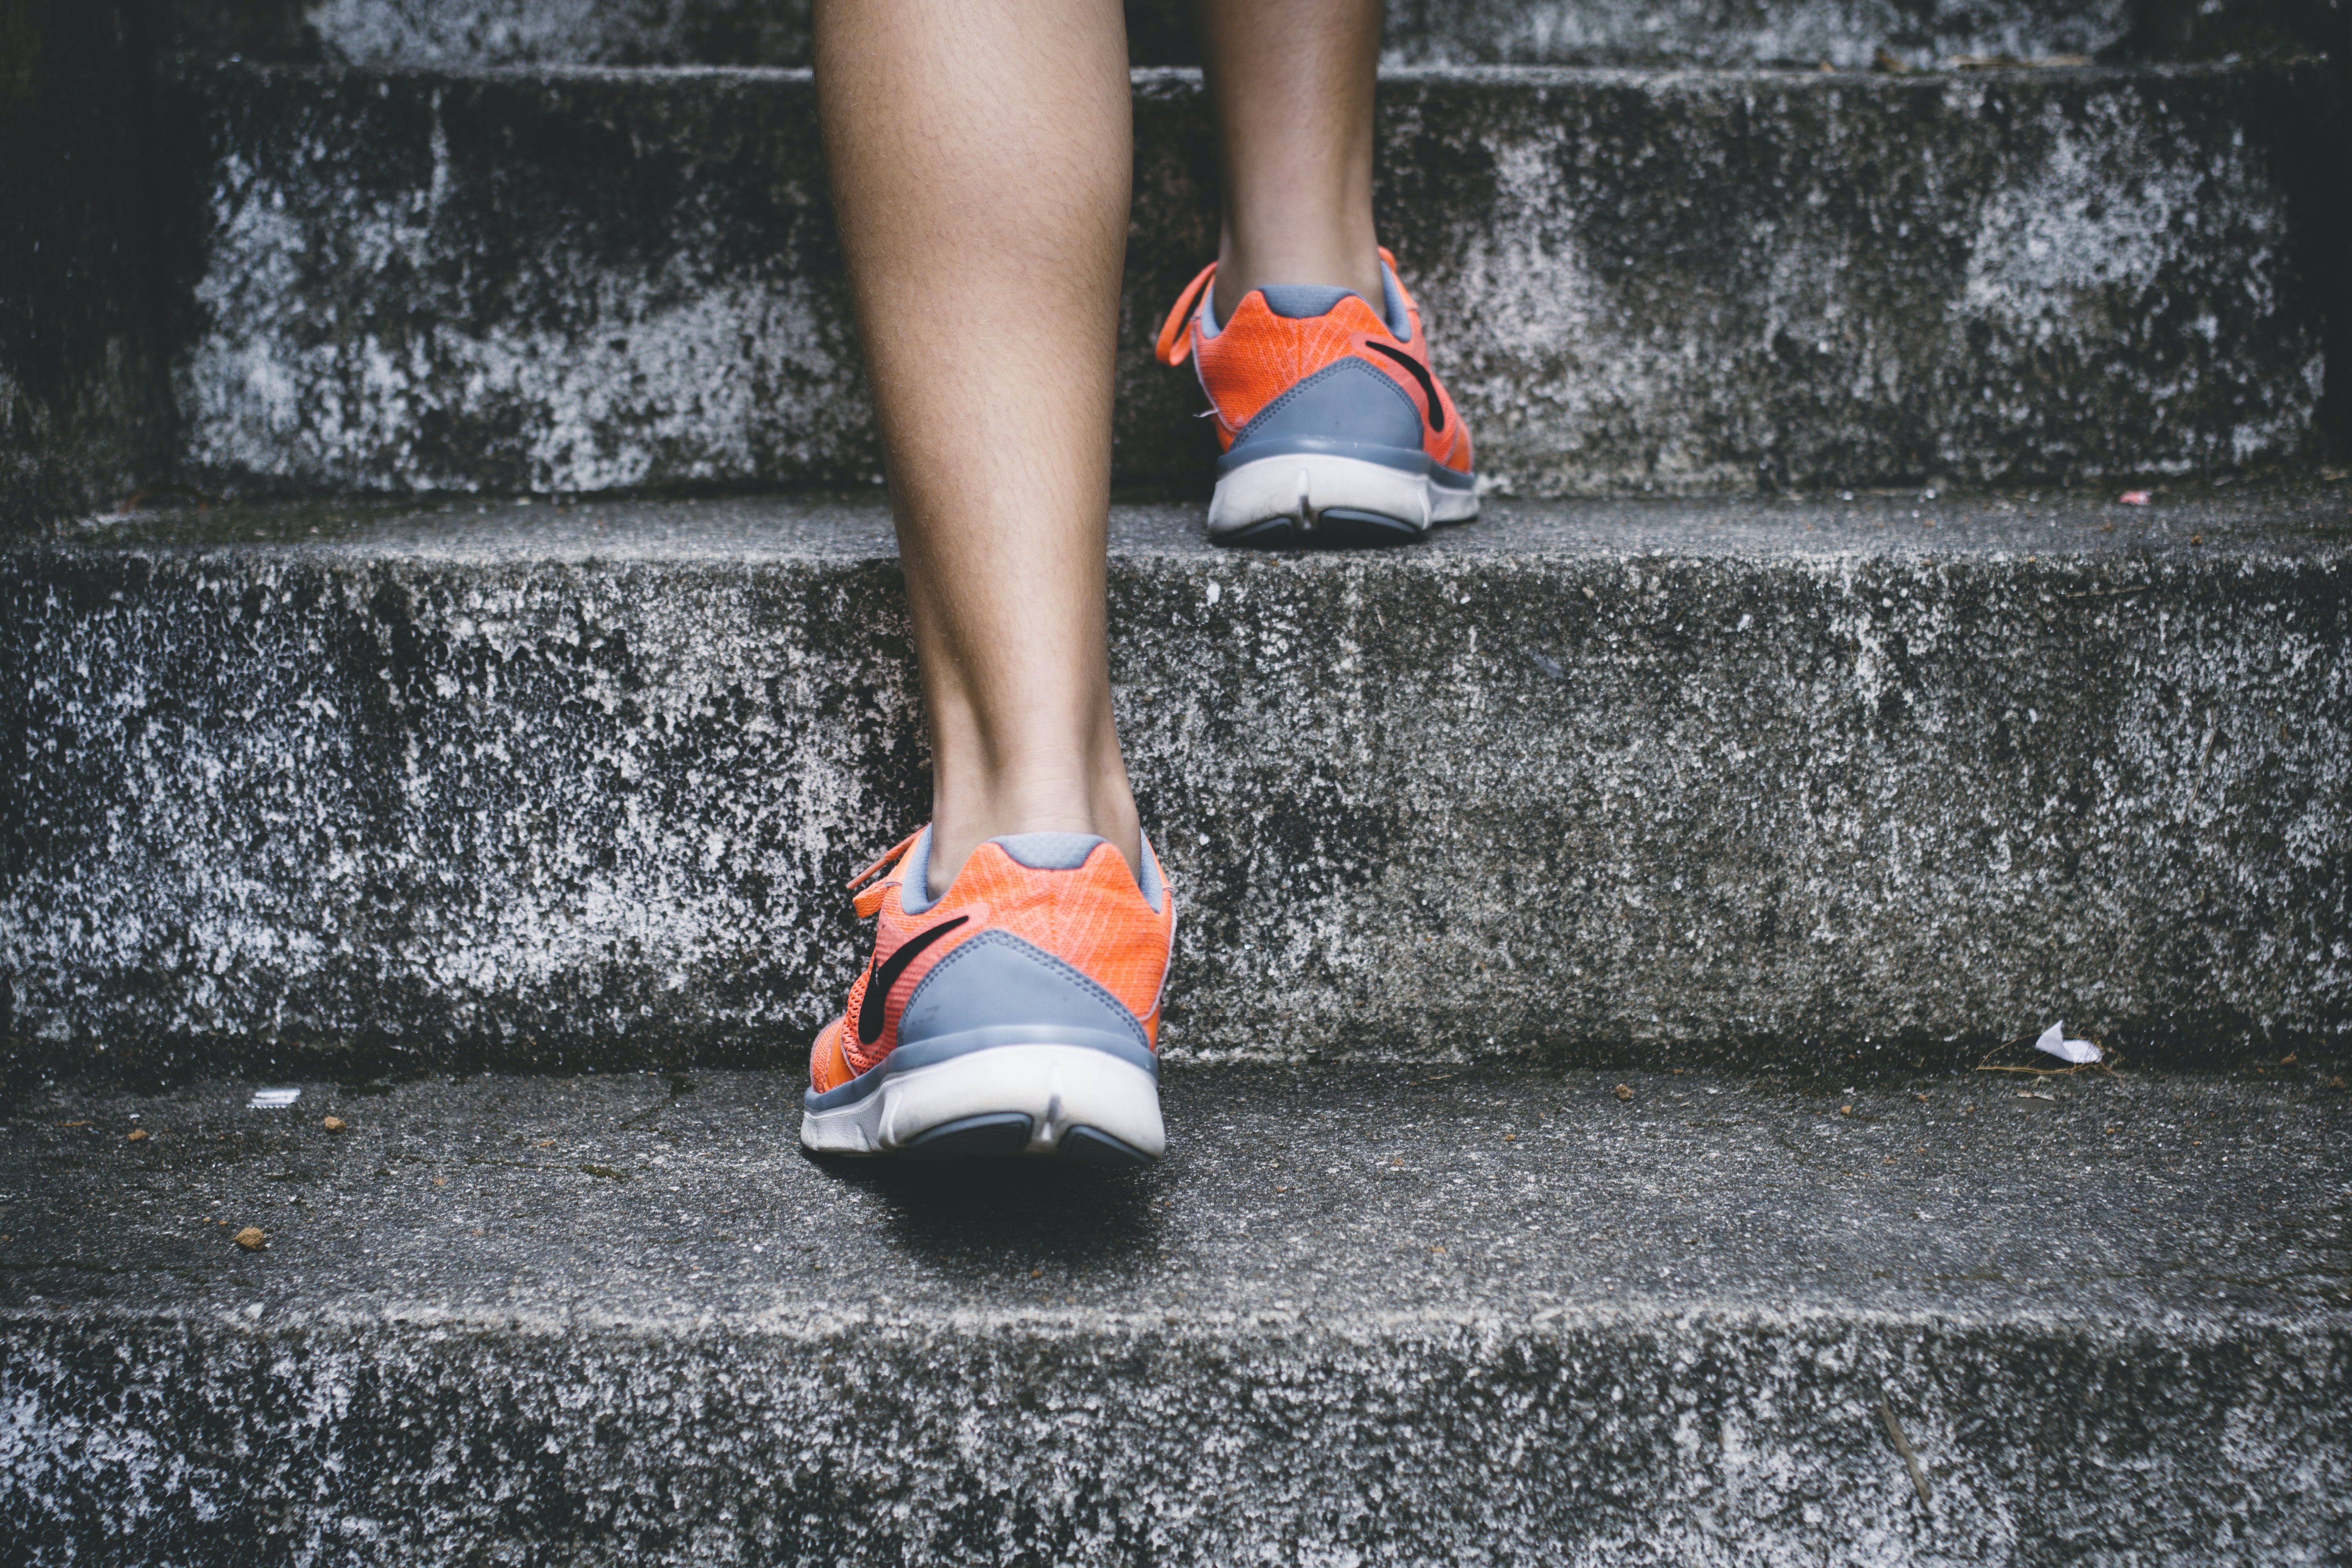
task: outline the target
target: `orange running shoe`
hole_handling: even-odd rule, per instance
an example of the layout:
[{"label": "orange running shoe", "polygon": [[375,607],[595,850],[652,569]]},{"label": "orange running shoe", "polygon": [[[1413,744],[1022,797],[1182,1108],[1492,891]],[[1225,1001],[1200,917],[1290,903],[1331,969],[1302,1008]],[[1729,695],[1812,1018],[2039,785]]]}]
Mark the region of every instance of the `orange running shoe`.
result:
[{"label": "orange running shoe", "polygon": [[1055,1155],[1093,1164],[1146,1164],[1162,1154],[1166,1142],[1157,1090],[1156,1030],[1175,925],[1172,895],[1147,841],[1140,885],[1114,845],[1090,834],[1039,833],[1003,836],[982,843],[942,896],[929,898],[929,828],[900,844],[850,883],[860,917],[879,916],[874,959],[852,986],[845,1014],[821,1030],[814,1044],[801,1141],[811,1151],[854,1154],[900,1153],[923,1156]]},{"label": "orange running shoe", "polygon": [[1158,357],[1172,367],[1192,357],[1216,416],[1223,456],[1208,520],[1213,541],[1252,543],[1382,543],[1424,536],[1433,525],[1468,521],[1479,511],[1471,439],[1444,387],[1431,372],[1418,309],[1395,278],[1392,256],[1383,247],[1384,309],[1377,310],[1359,293],[1334,287],[1277,284],[1251,291],[1222,325],[1213,318],[1213,263],[1195,279],[1170,314],[1158,340]]}]

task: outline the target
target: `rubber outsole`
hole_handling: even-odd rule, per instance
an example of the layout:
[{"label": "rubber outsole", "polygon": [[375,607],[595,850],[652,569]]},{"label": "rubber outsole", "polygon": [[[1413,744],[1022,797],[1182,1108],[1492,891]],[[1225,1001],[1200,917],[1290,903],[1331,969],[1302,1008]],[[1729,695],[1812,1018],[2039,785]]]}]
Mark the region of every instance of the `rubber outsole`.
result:
[{"label": "rubber outsole", "polygon": [[1402,520],[1372,512],[1334,508],[1320,512],[1311,531],[1292,516],[1277,516],[1216,537],[1216,542],[1235,547],[1289,548],[1308,546],[1331,549],[1383,548],[1415,542],[1425,537],[1426,531]]},{"label": "rubber outsole", "polygon": [[1266,547],[1377,547],[1414,542],[1435,527],[1471,521],[1480,509],[1474,480],[1467,476],[1435,477],[1423,462],[1421,470],[1330,453],[1286,453],[1240,464],[1220,478],[1209,509],[1209,532],[1214,543]]},{"label": "rubber outsole", "polygon": [[965,1118],[940,1125],[913,1138],[899,1151],[907,1157],[929,1159],[1008,1157],[1024,1154],[1032,1140],[1033,1119],[1017,1111]]},{"label": "rubber outsole", "polygon": [[[968,1118],[942,1125],[917,1137],[898,1151],[899,1158],[940,1161],[1022,1158],[1029,1154],[1034,1128],[1030,1117],[1013,1112]],[[1072,1126],[1055,1143],[1060,1159],[1073,1164],[1104,1168],[1135,1168],[1156,1163],[1154,1158],[1118,1138],[1090,1127]]]},{"label": "rubber outsole", "polygon": [[858,1156],[892,1155],[926,1160],[1051,1156],[1091,1165],[1150,1164],[1165,1150],[1165,1137],[1153,1068],[1089,1046],[1041,1041],[994,1045],[897,1071],[888,1060],[875,1068],[872,1088],[844,1101],[813,1095],[805,1097],[801,1142],[814,1153]]}]

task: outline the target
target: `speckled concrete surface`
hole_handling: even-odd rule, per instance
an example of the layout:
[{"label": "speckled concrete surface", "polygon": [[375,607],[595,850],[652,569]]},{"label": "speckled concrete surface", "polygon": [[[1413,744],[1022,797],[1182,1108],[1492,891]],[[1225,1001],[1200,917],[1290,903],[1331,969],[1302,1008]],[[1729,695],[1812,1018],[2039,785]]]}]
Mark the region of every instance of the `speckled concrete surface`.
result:
[{"label": "speckled concrete surface", "polygon": [[[1489,520],[1400,552],[1273,556],[1211,551],[1192,508],[1119,508],[1112,564],[1114,689],[1141,803],[1183,901],[1164,1045],[1178,1058],[1544,1055],[1586,1060],[1960,1061],[2061,1016],[2143,1060],[2208,1061],[2341,1043],[2352,1023],[2352,662],[2347,662],[2345,484],[2126,508],[2100,499],[1864,497],[1853,502],[1496,504]],[[871,494],[837,500],[250,513],[78,528],[0,552],[5,732],[19,771],[0,943],[14,987],[14,1074],[230,1071],[249,1064],[787,1062],[832,1013],[865,952],[840,882],[925,816],[925,756],[887,520]]]},{"label": "speckled concrete surface", "polygon": [[[1478,438],[1482,468],[1516,494],[1549,495],[2218,471],[2303,456],[2316,437],[2332,278],[2334,79],[2324,67],[2231,66],[1916,76],[1484,69],[1391,71],[1381,89],[1379,223],[1426,309],[1437,361]],[[206,488],[261,491],[559,491],[865,479],[877,462],[804,73],[755,70],[382,72],[189,65],[165,93],[175,157],[158,186],[180,223],[178,398],[186,477]],[[1193,73],[1138,73],[1136,198],[1122,315],[1118,464],[1129,480],[1201,484],[1213,453],[1192,381],[1150,360],[1160,316],[1213,248],[1213,142]]]},{"label": "speckled concrete surface", "polygon": [[[205,1084],[151,1099],[71,1091],[20,1096],[0,1126],[0,1524],[26,1563],[1085,1563],[1980,1564],[2330,1562],[2350,1529],[2352,1113],[2319,1073],[2273,1064],[2266,1074],[1783,1081],[1700,1075],[1171,1068],[1171,1160],[1139,1175],[819,1167],[794,1153],[794,1079],[717,1074],[307,1087],[291,1110],[246,1110],[247,1084]],[[1880,1404],[1893,1410],[1932,1493],[1923,1502],[1885,1436]],[[228,1240],[248,1224],[268,1235],[256,1254]]]},{"label": "speckled concrete surface", "polygon": [[[2205,58],[2227,48],[2320,37],[2335,7],[2319,0],[2202,0],[2193,8],[2145,0],[1390,0],[1384,44],[1391,64],[1744,65],[1778,62],[1867,68],[1882,47],[1916,66],[1971,55],[2037,58],[2128,50],[2137,58],[2183,58],[2184,45]],[[810,63],[808,0],[172,0],[175,45],[199,49],[392,67],[569,64],[804,66]],[[1130,58],[1143,66],[1198,63],[1182,0],[1128,0]],[[2193,26],[2164,26],[2179,10],[2189,10]]]}]

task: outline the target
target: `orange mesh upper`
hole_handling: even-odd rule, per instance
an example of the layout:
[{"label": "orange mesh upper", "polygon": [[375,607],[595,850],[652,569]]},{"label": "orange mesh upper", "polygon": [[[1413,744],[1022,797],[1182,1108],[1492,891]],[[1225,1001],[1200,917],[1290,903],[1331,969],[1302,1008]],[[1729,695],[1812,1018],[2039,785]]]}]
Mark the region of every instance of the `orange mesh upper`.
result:
[{"label": "orange mesh upper", "polygon": [[[1036,870],[1021,865],[995,843],[982,844],[944,896],[919,915],[907,915],[900,900],[912,840],[901,846],[888,877],[859,896],[860,911],[878,914],[875,956],[853,984],[844,1016],[820,1032],[811,1057],[812,1083],[822,1093],[877,1066],[896,1046],[899,1016],[922,977],[948,953],[984,930],[1004,930],[1069,963],[1104,986],[1138,1017],[1154,1046],[1175,918],[1173,896],[1162,875],[1161,910],[1153,912],[1116,847],[1098,844],[1082,867],[1068,870]],[[858,1040],[854,1022],[877,968],[908,938],[939,922],[961,917],[967,922],[924,951],[895,982],[885,1003],[884,1027],[871,1045]]]},{"label": "orange mesh upper", "polygon": [[[1321,318],[1292,319],[1276,315],[1257,290],[1245,295],[1215,337],[1205,336],[1201,318],[1213,285],[1214,264],[1193,279],[1172,310],[1158,341],[1158,358],[1173,366],[1191,357],[1215,413],[1221,449],[1229,449],[1237,434],[1264,408],[1303,379],[1351,354],[1393,380],[1423,415],[1423,449],[1431,459],[1461,472],[1472,470],[1472,440],[1443,384],[1429,376],[1443,415],[1434,429],[1420,380],[1389,356],[1364,347],[1374,341],[1411,357],[1427,370],[1426,340],[1417,306],[1400,282],[1412,335],[1410,343],[1397,340],[1379,312],[1359,296],[1349,295]],[[1383,247],[1380,256],[1393,269],[1393,257]]]}]

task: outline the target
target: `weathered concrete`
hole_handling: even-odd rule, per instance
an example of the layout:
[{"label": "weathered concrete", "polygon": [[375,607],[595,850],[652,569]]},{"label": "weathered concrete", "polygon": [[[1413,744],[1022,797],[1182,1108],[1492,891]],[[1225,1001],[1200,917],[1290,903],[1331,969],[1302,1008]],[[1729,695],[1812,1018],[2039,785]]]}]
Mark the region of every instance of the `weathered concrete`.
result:
[{"label": "weathered concrete", "polygon": [[137,24],[141,7],[113,0],[42,0],[11,5],[0,17],[0,532],[83,509],[167,474],[173,459],[172,401],[154,251],[154,217],[144,158],[146,54]]},{"label": "weathered concrete", "polygon": [[[821,1169],[794,1153],[796,1083],[789,1075],[504,1080],[362,1089],[312,1083],[292,1111],[247,1111],[242,1084],[139,1100],[67,1092],[19,1099],[0,1140],[0,1521],[18,1562],[474,1563],[865,1563],[1699,1564],[2274,1564],[2334,1561],[2352,1527],[2352,1110],[2320,1075],[2272,1066],[2269,1078],[1953,1079],[1808,1093],[1774,1082],[1690,1076],[1171,1069],[1171,1161],[1140,1175]],[[1922,1501],[1886,1436],[1880,1404],[1895,1412],[1933,1495]],[[245,1254],[228,1237],[251,1224],[268,1248]]]},{"label": "weathered concrete", "polygon": [[[2337,195],[2310,128],[2334,110],[2325,68],[2234,68],[1902,78],[1751,73],[1651,76],[1540,70],[1392,73],[1382,89],[1381,220],[1433,322],[1436,356],[1480,442],[1481,466],[1517,493],[1696,492],[1769,485],[2011,479],[2229,469],[2307,451],[2322,393],[2333,259],[2313,255]],[[191,322],[176,373],[187,472],[202,486],[243,491],[552,491],[864,480],[877,463],[803,74],[743,71],[399,74],[192,67],[174,88],[189,163],[174,179],[210,205],[185,266]],[[1213,247],[1210,132],[1193,76],[1164,71],[1138,77],[1138,195],[1123,310],[1118,464],[1129,481],[1198,485],[1213,453],[1191,379],[1149,359],[1160,316]]]},{"label": "weathered concrete", "polygon": [[[1966,56],[2035,58],[2115,53],[2139,58],[2208,58],[2256,47],[2330,47],[2342,12],[2334,0],[1391,0],[1385,36],[1385,58],[1393,65],[1521,64],[1741,67],[1781,62],[1867,68],[1882,47],[1916,67]],[[382,67],[478,68],[483,66],[572,64],[804,67],[811,62],[808,0],[173,0],[177,42],[195,50]],[[1139,66],[1196,64],[1199,57],[1181,0],[1130,0],[1126,6],[1131,58]]]},{"label": "weathered concrete", "polygon": [[[2141,1058],[2194,1061],[2343,1040],[2352,1022],[2352,658],[2347,658],[2346,487],[2146,509],[1991,499],[1517,507],[1401,553],[1276,557],[1211,552],[1192,508],[1120,508],[1111,570],[1116,698],[1143,807],[1185,902],[1164,1043],[1175,1058],[1567,1054],[1594,1059],[1959,1060],[2061,1015]],[[887,521],[870,499],[375,514],[300,510],[88,531],[0,554],[0,711],[18,785],[0,951],[15,986],[16,1073],[227,1070],[249,1064],[765,1062],[788,1059],[835,1007],[864,952],[840,881],[926,815],[925,752]]]}]

